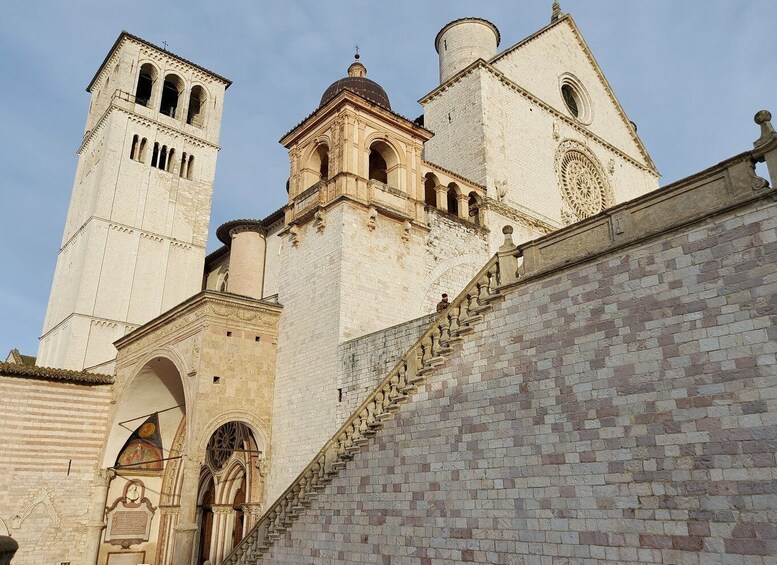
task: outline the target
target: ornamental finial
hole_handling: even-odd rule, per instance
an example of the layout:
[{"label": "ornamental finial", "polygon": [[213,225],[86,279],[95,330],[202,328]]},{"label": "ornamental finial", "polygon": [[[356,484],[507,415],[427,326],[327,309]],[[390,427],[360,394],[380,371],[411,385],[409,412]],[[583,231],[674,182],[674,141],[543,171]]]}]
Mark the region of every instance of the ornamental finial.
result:
[{"label": "ornamental finial", "polygon": [[766,110],[761,110],[755,114],[754,119],[755,123],[759,125],[761,129],[761,134],[759,139],[754,142],[754,146],[757,147],[764,144],[777,137],[777,133],[774,129],[771,123],[772,116],[770,112]]},{"label": "ornamental finial", "polygon": [[562,16],[560,4],[558,0],[554,0],[552,7],[552,12],[551,23],[553,23],[559,20]]}]

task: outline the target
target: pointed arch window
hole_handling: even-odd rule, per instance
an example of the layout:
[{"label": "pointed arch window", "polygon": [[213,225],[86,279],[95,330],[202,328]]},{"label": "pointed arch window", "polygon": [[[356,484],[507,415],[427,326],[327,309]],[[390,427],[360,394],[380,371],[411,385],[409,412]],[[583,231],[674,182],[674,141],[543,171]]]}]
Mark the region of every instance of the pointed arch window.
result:
[{"label": "pointed arch window", "polygon": [[194,85],[190,92],[186,123],[200,127],[204,126],[204,116],[206,96],[206,91],[201,85]]}]

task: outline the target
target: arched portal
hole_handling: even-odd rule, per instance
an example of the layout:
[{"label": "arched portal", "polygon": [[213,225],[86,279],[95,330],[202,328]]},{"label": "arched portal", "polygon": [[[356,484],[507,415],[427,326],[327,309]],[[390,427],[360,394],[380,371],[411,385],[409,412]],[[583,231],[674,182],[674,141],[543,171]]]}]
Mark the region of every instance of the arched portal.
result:
[{"label": "arched portal", "polygon": [[104,456],[103,467],[114,467],[120,452],[136,429],[149,417],[156,414],[159,422],[159,432],[164,454],[169,450],[177,430],[185,414],[185,395],[180,372],[176,365],[167,357],[159,356],[149,360],[136,374],[117,401],[116,415],[109,436]]},{"label": "arched portal", "polygon": [[201,472],[200,491],[198,495],[199,516],[198,523],[198,543],[199,552],[195,564],[201,565],[207,560],[218,564],[252,526],[261,509],[263,494],[263,476],[262,453],[253,433],[246,423],[230,421],[217,428],[209,438],[205,455],[205,463]]}]

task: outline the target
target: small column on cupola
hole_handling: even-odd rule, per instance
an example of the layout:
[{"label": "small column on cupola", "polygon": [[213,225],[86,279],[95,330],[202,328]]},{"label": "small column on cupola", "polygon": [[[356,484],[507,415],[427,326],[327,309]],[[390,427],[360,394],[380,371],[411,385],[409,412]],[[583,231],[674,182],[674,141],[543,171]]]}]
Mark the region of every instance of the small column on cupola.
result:
[{"label": "small column on cupola", "polygon": [[228,292],[261,300],[263,293],[263,283],[265,263],[266,243],[265,229],[261,221],[240,219],[228,222],[217,229],[217,237],[230,248],[229,259],[229,273]]}]

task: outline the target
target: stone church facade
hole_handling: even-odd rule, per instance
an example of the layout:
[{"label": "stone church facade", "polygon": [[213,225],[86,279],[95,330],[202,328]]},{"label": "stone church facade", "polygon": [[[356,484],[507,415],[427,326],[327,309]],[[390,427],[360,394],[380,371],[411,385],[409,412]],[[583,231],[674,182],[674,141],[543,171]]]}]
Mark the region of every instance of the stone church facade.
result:
[{"label": "stone church facade", "polygon": [[[0,385],[11,438],[0,466],[12,482],[0,496],[0,525],[21,545],[14,562],[71,564],[334,563],[552,562],[555,557],[593,562],[709,562],[693,556],[743,555],[756,564],[777,553],[767,518],[777,506],[758,490],[777,470],[768,450],[732,453],[722,430],[737,426],[743,442],[770,441],[775,387],[773,341],[768,333],[774,226],[773,195],[753,167],[765,159],[775,184],[777,145],[767,114],[758,114],[763,133],[754,150],[661,191],[652,161],[571,17],[555,9],[549,26],[499,52],[500,33],[492,22],[470,17],[447,24],[433,41],[440,58],[440,85],[420,100],[425,113],[412,121],[392,111],[388,95],[357,58],[323,94],[319,106],[279,140],[289,151],[288,205],[264,219],[234,219],[215,230],[223,246],[205,256],[222,108],[230,80],[123,31],[88,87],[92,100],[36,363],[14,352],[0,367]],[[700,465],[721,492],[742,483],[741,501],[752,515],[725,516],[725,507],[691,518],[674,488],[703,478],[691,472]],[[706,286],[709,271],[752,293],[730,302]],[[637,448],[664,450],[640,468],[651,480],[627,480]],[[734,377],[706,382],[711,364]],[[453,299],[435,312],[443,291]],[[763,252],[743,260],[748,245]],[[668,337],[688,333],[682,345]],[[631,519],[627,532],[614,525]]]}]

